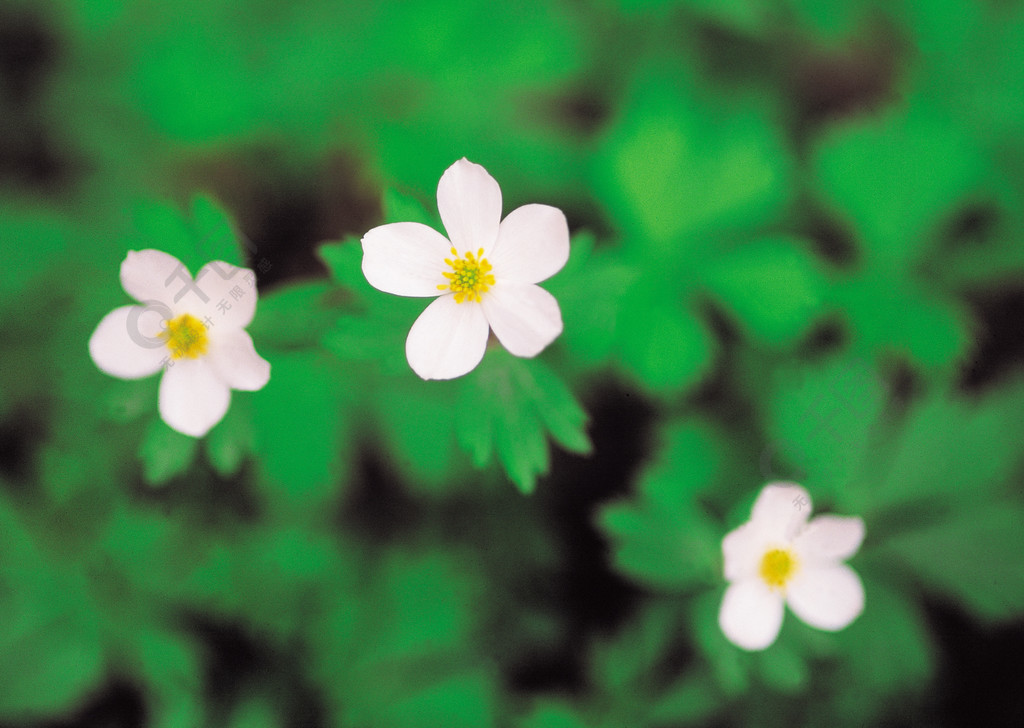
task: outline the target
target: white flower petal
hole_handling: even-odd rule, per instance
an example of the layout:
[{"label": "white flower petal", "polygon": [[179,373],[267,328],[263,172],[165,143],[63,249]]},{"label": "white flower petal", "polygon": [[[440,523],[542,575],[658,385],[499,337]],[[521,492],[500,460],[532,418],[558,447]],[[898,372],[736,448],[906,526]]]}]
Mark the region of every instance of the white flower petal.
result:
[{"label": "white flower petal", "polygon": [[371,229],[362,238],[363,259],[362,270],[368,282],[378,290],[402,296],[438,296],[441,292],[437,286],[448,282],[442,273],[450,269],[444,259],[453,257],[450,251],[451,243],[441,234],[424,224],[412,222],[403,222],[383,225]]},{"label": "white flower petal", "polygon": [[502,199],[499,185],[484,168],[463,158],[451,165],[444,173],[439,182],[437,192],[438,209],[449,238],[461,256],[470,251],[475,253],[482,247],[486,254],[492,249],[497,237],[501,217]]},{"label": "white flower petal", "polygon": [[719,625],[726,637],[737,646],[747,650],[763,650],[774,642],[782,625],[784,609],[784,602],[781,594],[774,592],[758,581],[754,580],[744,580],[730,585],[726,590],[719,613]]},{"label": "white flower petal", "polygon": [[724,576],[727,581],[732,581],[756,576],[765,552],[765,542],[758,531],[749,522],[741,525],[726,535],[722,542],[722,546],[724,569]]},{"label": "white flower petal", "polygon": [[230,400],[230,388],[218,375],[208,361],[201,359],[178,359],[164,372],[159,389],[159,409],[162,419],[172,428],[186,435],[200,438],[222,419],[228,408]]},{"label": "white flower petal", "polygon": [[211,338],[208,358],[220,379],[233,389],[251,391],[260,390],[270,379],[270,364],[257,353],[251,338],[245,330],[237,329],[228,331]]},{"label": "white flower petal", "polygon": [[120,268],[120,280],[125,291],[139,302],[158,301],[167,305],[172,305],[177,294],[192,282],[192,277],[187,268],[175,257],[162,251],[153,249],[147,249],[139,251],[129,251]]},{"label": "white flower petal", "polygon": [[793,483],[776,482],[766,485],[762,490],[752,508],[751,521],[766,540],[788,543],[800,532],[810,514],[812,507],[810,497],[805,489]]},{"label": "white flower petal", "polygon": [[499,280],[483,297],[481,303],[488,322],[502,345],[512,354],[522,357],[532,357],[539,353],[563,331],[563,324],[557,300],[545,290],[535,285]]},{"label": "white flower petal", "polygon": [[793,544],[802,561],[814,563],[835,562],[847,559],[857,552],[865,536],[865,526],[863,520],[857,517],[845,517],[826,515],[817,517],[810,521],[802,532],[794,539]]},{"label": "white flower petal", "polygon": [[526,283],[538,283],[557,273],[565,264],[569,256],[569,231],[565,216],[558,208],[540,204],[529,204],[512,211],[500,224],[496,243],[488,259],[494,268],[494,274],[500,280],[508,280]]},{"label": "white flower petal", "polygon": [[859,576],[848,566],[842,563],[827,567],[806,567],[799,570],[787,587],[787,601],[791,610],[804,622],[816,628],[831,631],[839,630],[847,626],[864,610],[864,590]]},{"label": "white flower petal", "polygon": [[162,330],[164,316],[152,308],[140,306],[124,306],[113,310],[102,319],[90,338],[88,343],[90,355],[97,367],[107,374],[124,379],[135,379],[149,376],[160,370],[162,362],[170,353],[164,341],[157,336]]},{"label": "white flower petal", "polygon": [[423,379],[451,379],[471,371],[481,360],[484,354],[489,331],[488,324],[481,306],[473,302],[456,303],[453,295],[445,295],[432,302],[415,321],[409,333],[406,344],[407,359],[413,371]]},{"label": "white flower petal", "polygon": [[203,266],[197,274],[193,286],[185,287],[175,296],[181,298],[175,304],[178,309],[191,313],[212,329],[219,326],[234,329],[244,328],[252,321],[257,306],[258,294],[255,284],[255,275],[251,270],[237,267],[222,261],[214,261]]}]

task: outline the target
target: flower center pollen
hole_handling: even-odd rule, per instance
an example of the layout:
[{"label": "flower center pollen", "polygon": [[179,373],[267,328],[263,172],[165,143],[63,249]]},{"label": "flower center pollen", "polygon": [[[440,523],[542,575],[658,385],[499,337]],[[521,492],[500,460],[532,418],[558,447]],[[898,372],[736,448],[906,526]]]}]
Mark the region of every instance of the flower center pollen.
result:
[{"label": "flower center pollen", "polygon": [[452,247],[451,252],[455,259],[444,259],[452,270],[443,274],[450,283],[437,285],[439,290],[450,290],[454,295],[456,303],[461,303],[467,300],[480,302],[482,293],[486,292],[496,282],[494,276],[490,272],[492,268],[491,264],[483,257],[484,249],[480,248],[476,255],[471,251],[460,258],[456,249]]},{"label": "flower center pollen", "polygon": [[166,338],[168,347],[171,351],[171,355],[173,359],[190,358],[197,358],[206,353],[208,345],[208,338],[205,325],[190,314],[184,314],[168,321],[166,329],[162,336]]},{"label": "flower center pollen", "polygon": [[760,575],[764,582],[771,588],[783,589],[798,568],[798,563],[795,556],[791,551],[783,549],[772,549],[764,554],[760,566]]}]

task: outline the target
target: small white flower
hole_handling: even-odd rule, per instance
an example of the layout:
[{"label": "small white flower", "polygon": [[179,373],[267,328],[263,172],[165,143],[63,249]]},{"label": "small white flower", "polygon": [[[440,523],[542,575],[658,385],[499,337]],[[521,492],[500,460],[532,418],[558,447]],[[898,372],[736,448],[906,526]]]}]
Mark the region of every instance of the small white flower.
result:
[{"label": "small white flower", "polygon": [[103,318],[89,340],[90,356],[103,372],[124,379],[143,378],[164,369],[159,390],[159,410],[164,422],[177,431],[195,437],[203,436],[226,414],[232,389],[253,391],[262,388],[269,380],[270,364],[256,353],[252,340],[244,329],[252,321],[258,300],[253,272],[218,261],[206,264],[194,278],[177,258],[157,250],[130,251],[120,267],[120,279],[124,290],[141,304],[118,307]]},{"label": "small white flower", "polygon": [[719,625],[728,639],[746,650],[762,650],[773,643],[781,627],[785,603],[804,622],[821,630],[835,631],[845,628],[863,611],[864,591],[859,576],[842,561],[857,553],[866,529],[858,517],[819,516],[807,523],[811,508],[809,496],[802,487],[791,483],[773,483],[765,486],[754,504],[750,520],[728,534],[723,540],[724,576],[729,583],[719,612]]},{"label": "small white flower", "polygon": [[414,322],[406,342],[407,359],[412,369],[423,379],[452,379],[471,371],[483,358],[490,329],[509,352],[520,357],[535,357],[561,333],[563,327],[559,305],[552,295],[536,285],[561,270],[569,256],[569,232],[564,214],[556,208],[535,203],[519,207],[501,220],[502,202],[500,187],[484,168],[463,158],[444,171],[437,189],[438,210],[450,240],[428,226],[413,222],[386,224],[370,230],[362,237],[363,255],[362,270],[369,283],[381,291],[403,296],[437,297]]}]

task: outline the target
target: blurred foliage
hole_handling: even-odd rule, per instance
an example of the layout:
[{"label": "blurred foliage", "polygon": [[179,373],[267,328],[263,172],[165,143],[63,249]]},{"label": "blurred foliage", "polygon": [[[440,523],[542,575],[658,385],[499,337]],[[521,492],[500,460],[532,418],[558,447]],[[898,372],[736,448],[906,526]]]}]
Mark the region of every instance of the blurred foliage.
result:
[{"label": "blurred foliage", "polygon": [[[664,728],[693,725],[1018,725],[1024,712],[1017,669],[1023,620],[1024,345],[1024,3],[1014,0],[728,0],[601,0],[496,4],[479,0],[391,3],[90,0],[0,0],[0,727],[109,726]],[[495,345],[471,374],[451,382],[421,382],[405,363],[404,338],[426,301],[382,295],[362,278],[359,237],[373,225],[412,219],[441,229],[434,202],[439,174],[461,156],[482,164],[501,182],[505,211],[535,201],[563,208],[573,231],[570,262],[544,286],[559,299],[566,331],[535,360],[516,359]],[[85,344],[103,314],[127,302],[117,272],[127,250],[165,249],[193,270],[214,259],[255,269],[261,298],[250,332],[273,377],[261,392],[233,392],[230,412],[201,442],[172,431],[157,417],[157,378],[126,382],[101,374]],[[720,633],[721,537],[745,519],[757,490],[768,480],[797,480],[810,490],[816,510],[863,517],[868,537],[851,564],[865,580],[867,609],[846,631],[824,634],[788,616],[777,642],[761,654],[741,652]],[[957,670],[963,656],[1003,646],[974,679]]]}]

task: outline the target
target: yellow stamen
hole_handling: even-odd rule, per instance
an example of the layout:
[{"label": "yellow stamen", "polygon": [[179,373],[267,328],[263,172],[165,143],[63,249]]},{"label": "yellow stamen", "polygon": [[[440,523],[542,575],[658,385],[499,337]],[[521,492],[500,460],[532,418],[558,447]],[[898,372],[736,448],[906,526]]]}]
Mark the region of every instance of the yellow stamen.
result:
[{"label": "yellow stamen", "polygon": [[783,589],[787,583],[798,569],[798,562],[794,553],[785,549],[772,549],[764,554],[760,566],[760,575],[764,582],[772,589]]},{"label": "yellow stamen", "polygon": [[168,320],[166,330],[160,335],[165,338],[173,359],[190,358],[198,358],[206,353],[208,346],[208,338],[205,326],[197,319],[189,314],[183,314],[175,318]]},{"label": "yellow stamen", "polygon": [[491,264],[483,257],[484,249],[480,248],[476,254],[470,251],[460,258],[457,251],[454,247],[450,250],[455,259],[444,259],[452,270],[442,274],[449,280],[449,284],[440,284],[436,287],[440,290],[450,290],[454,295],[456,303],[461,303],[468,300],[480,302],[482,293],[486,292],[496,282],[494,276],[490,272],[492,268]]}]

